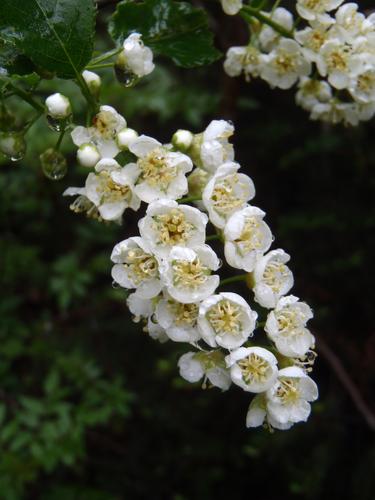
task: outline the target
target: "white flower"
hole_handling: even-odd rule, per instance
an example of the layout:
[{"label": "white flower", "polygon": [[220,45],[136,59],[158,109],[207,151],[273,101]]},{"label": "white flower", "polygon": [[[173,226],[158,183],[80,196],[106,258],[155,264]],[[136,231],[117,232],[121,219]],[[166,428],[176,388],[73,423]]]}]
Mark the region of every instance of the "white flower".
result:
[{"label": "white flower", "polygon": [[159,268],[158,261],[148,248],[144,241],[139,237],[132,237],[117,244],[112,251],[111,259],[115,264],[112,269],[112,277],[120,286],[130,289],[136,289],[136,296],[143,299],[149,299],[155,297],[160,293],[162,286],[159,276]]},{"label": "white flower", "polygon": [[308,21],[318,21],[324,24],[331,24],[335,21],[326,13],[338,8],[342,4],[344,0],[297,0],[296,7],[298,14],[304,19]]},{"label": "white flower", "polygon": [[95,168],[96,172],[88,175],[85,186],[88,199],[94,203],[98,208],[101,217],[105,220],[116,220],[122,215],[126,208],[130,207],[134,210],[138,210],[140,203],[139,198],[133,193],[134,181],[131,170],[129,171],[127,167],[121,168],[119,164],[113,159],[102,159],[97,164]]},{"label": "white flower", "polygon": [[116,140],[117,133],[125,127],[126,127],[126,121],[113,107],[105,105],[100,107],[100,112],[93,118],[93,125],[87,128],[79,126],[74,129],[71,134],[72,139],[75,145],[79,146],[89,144],[95,146],[100,155],[101,158],[114,158],[120,151],[117,145]]},{"label": "white flower", "polygon": [[130,312],[134,315],[134,322],[139,322],[141,318],[147,319],[154,313],[155,309],[157,303],[154,298],[150,299],[145,299],[141,298],[135,293],[131,293],[128,297],[126,301],[128,307]]},{"label": "white flower", "polygon": [[261,394],[257,394],[253,399],[250,404],[247,414],[246,419],[246,426],[249,428],[258,427],[262,425],[266,422],[267,426],[273,428],[280,430],[285,430],[289,429],[293,426],[293,422],[288,422],[283,424],[278,421],[273,419],[271,415],[268,414],[267,409],[267,402],[266,398],[265,393]]},{"label": "white flower", "polygon": [[135,187],[135,192],[143,202],[150,203],[161,198],[177,199],[186,194],[188,189],[187,180],[185,174],[191,171],[193,167],[191,159],[187,156],[179,152],[171,152],[155,139],[144,135],[141,135],[129,145],[129,150],[138,157],[137,163],[129,164],[134,171],[138,176]]},{"label": "white flower", "polygon": [[199,303],[194,303],[184,304],[178,301],[177,301],[165,294],[165,297],[158,302],[155,313],[157,321],[165,330],[168,337],[175,342],[183,342],[196,343],[200,338],[200,334],[197,327],[197,323],[199,307]]},{"label": "white flower", "polygon": [[295,32],[294,36],[297,42],[303,47],[302,51],[306,59],[310,62],[317,62],[321,58],[320,54],[320,50],[323,45],[327,41],[331,38],[331,33],[327,26],[319,23],[315,23],[313,27],[310,26],[303,29]]},{"label": "white flower", "polygon": [[194,249],[181,247],[173,247],[167,259],[162,262],[160,270],[163,282],[172,298],[182,303],[195,303],[204,299],[211,295],[219,285],[219,275],[211,275],[211,271],[215,271],[220,267],[220,262],[215,253],[207,244],[194,247]]},{"label": "white flower", "polygon": [[246,391],[256,393],[260,393],[266,391],[273,385],[277,378],[278,370],[276,357],[268,350],[261,347],[241,347],[230,353],[226,358],[227,367],[230,367],[232,381]]},{"label": "white flower", "polygon": [[233,162],[228,162],[219,167],[214,175],[207,184],[202,195],[202,199],[205,207],[209,214],[210,221],[218,228],[224,228],[227,220],[233,213],[245,207],[248,201],[255,196],[255,188],[252,180],[246,174],[237,173],[240,165]]},{"label": "white flower", "polygon": [[255,328],[257,315],[240,295],[233,293],[221,293],[207,298],[200,304],[199,309],[198,326],[202,337],[210,347],[215,347],[220,346],[229,349],[234,349],[241,346],[252,334]]},{"label": "white flower", "polygon": [[161,343],[166,343],[169,339],[164,329],[164,328],[154,321],[152,316],[150,316],[147,321],[147,325],[144,329],[149,335],[153,340],[157,340]]},{"label": "white flower", "polygon": [[53,118],[58,119],[64,119],[71,115],[71,108],[69,99],[60,93],[56,93],[51,95],[46,99],[45,103],[47,107],[49,115]]},{"label": "white flower", "polygon": [[267,81],[271,87],[278,87],[282,89],[287,89],[293,86],[301,76],[307,76],[311,71],[311,64],[306,59],[299,44],[293,40],[287,39],[281,39],[274,49],[269,53],[261,56],[262,63],[260,73],[261,78]]},{"label": "white flower", "polygon": [[292,295],[280,298],[275,309],[268,314],[265,329],[270,339],[274,342],[279,352],[285,356],[294,357],[303,357],[309,349],[313,347],[315,342],[314,336],[305,328],[307,321],[313,317],[312,309],[304,302],[300,302],[297,297]]},{"label": "white flower", "polygon": [[328,83],[324,81],[314,79],[307,77],[302,77],[298,85],[298,90],[296,94],[296,103],[306,110],[311,111],[316,104],[328,102],[332,97],[332,89]]},{"label": "white flower", "polygon": [[243,4],[243,0],[221,0],[222,7],[224,12],[228,15],[234,15],[238,13],[241,9]]},{"label": "white flower", "polygon": [[95,166],[101,158],[101,156],[97,148],[94,144],[88,143],[84,143],[78,148],[77,153],[77,158],[80,164],[81,165],[87,168],[91,168]]},{"label": "white flower", "polygon": [[321,76],[328,78],[328,81],[334,88],[339,89],[347,88],[349,86],[351,78],[358,73],[362,65],[362,61],[360,56],[353,53],[351,49],[341,41],[337,39],[332,39],[324,43],[320,50],[320,56],[317,62],[317,67]]},{"label": "white flower", "polygon": [[311,119],[318,120],[334,124],[343,123],[347,125],[357,126],[360,120],[367,120],[373,117],[374,112],[374,108],[373,104],[369,105],[362,105],[363,109],[358,103],[352,102],[342,102],[332,97],[328,102],[316,104],[311,111]]},{"label": "white flower", "polygon": [[130,145],[137,139],[139,135],[138,134],[135,130],[127,127],[125,127],[125,128],[119,131],[116,138],[118,147],[122,150],[128,150]]},{"label": "white flower", "polygon": [[231,380],[228,371],[225,367],[223,356],[220,351],[212,351],[208,352],[202,351],[197,353],[189,352],[181,356],[178,362],[178,365],[181,377],[191,383],[197,382],[204,377],[208,379],[211,384],[223,390],[223,391],[228,390],[231,384]]},{"label": "white flower", "polygon": [[265,213],[257,207],[250,206],[242,209],[234,213],[228,220],[224,229],[225,245],[224,249],[225,253],[225,257],[229,265],[235,268],[244,270],[248,272],[253,271],[257,257],[261,256],[268,250],[272,243],[272,234],[270,229],[263,219]]},{"label": "white flower", "polygon": [[[271,12],[262,13],[282,27],[286,30],[291,32],[293,29],[293,16],[291,12],[284,8],[280,7]],[[267,52],[271,51],[279,40],[280,36],[273,28],[265,24],[263,24],[262,28],[259,34],[259,41],[263,50]]]},{"label": "white flower", "polygon": [[302,421],[306,421],[310,414],[311,410],[310,402],[315,401],[318,397],[318,389],[314,381],[299,367],[293,366],[279,370],[277,381],[267,392],[267,412],[274,421],[284,424],[296,423]]},{"label": "white flower", "polygon": [[269,252],[258,260],[255,266],[253,274],[254,288],[253,288],[255,301],[259,303],[263,307],[268,308],[272,308],[276,307],[277,302],[281,296],[285,295],[293,287],[293,275],[289,268],[284,264],[290,260],[289,255],[281,249],[277,249]]},{"label": "white flower", "polygon": [[359,74],[352,78],[348,86],[348,89],[353,98],[357,101],[361,103],[367,104],[375,101],[375,69],[374,65],[367,65],[362,69]]},{"label": "white flower", "polygon": [[250,76],[256,77],[259,76],[260,64],[260,51],[254,46],[250,45],[248,46],[238,46],[229,48],[226,54],[226,58],[223,65],[226,73],[231,77],[239,76],[244,71],[246,81],[250,81]]},{"label": "white flower", "polygon": [[196,208],[186,205],[179,205],[175,200],[161,199],[150,204],[147,209],[146,216],[139,221],[139,228],[141,236],[148,244],[154,253],[162,257],[166,257],[173,246],[188,247],[193,247],[197,245],[204,244],[206,227],[208,220],[207,216]]},{"label": "white flower", "polygon": [[[73,203],[69,207],[73,212],[78,213],[86,213],[87,217],[102,221],[102,217],[101,217],[97,207],[87,196],[86,189],[85,187],[81,188],[77,187],[69,187],[63,192],[63,196],[77,196]],[[121,222],[120,219],[115,222]]]},{"label": "white flower", "polygon": [[92,95],[97,96],[99,95],[101,84],[101,79],[99,75],[93,72],[87,70],[83,71],[82,76],[88,87]]},{"label": "white flower", "polygon": [[212,120],[203,133],[200,151],[200,159],[202,164],[202,168],[212,173],[216,171],[219,166],[226,162],[234,160],[234,152],[233,145],[227,140],[234,134],[234,126],[226,120]]},{"label": "white flower", "polygon": [[332,29],[333,29],[333,36],[336,36],[349,43],[355,42],[356,38],[373,29],[373,23],[363,14],[358,12],[358,4],[351,2],[343,5],[338,9],[335,15],[336,22]]},{"label": "white flower", "polygon": [[126,68],[139,77],[142,77],[151,73],[154,69],[153,56],[152,50],[144,45],[141,39],[142,35],[138,33],[133,33],[125,39],[123,46],[124,49],[122,55]]}]

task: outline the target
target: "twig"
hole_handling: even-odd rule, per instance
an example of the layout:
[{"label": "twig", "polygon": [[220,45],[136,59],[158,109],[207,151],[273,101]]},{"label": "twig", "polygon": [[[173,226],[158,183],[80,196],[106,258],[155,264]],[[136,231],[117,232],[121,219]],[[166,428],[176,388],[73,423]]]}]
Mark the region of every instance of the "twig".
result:
[{"label": "twig", "polygon": [[358,411],[364,418],[372,431],[375,431],[375,415],[364,400],[357,386],[352,380],[338,357],[331,349],[321,337],[317,338],[317,348],[328,363],[347,392],[352,400]]}]

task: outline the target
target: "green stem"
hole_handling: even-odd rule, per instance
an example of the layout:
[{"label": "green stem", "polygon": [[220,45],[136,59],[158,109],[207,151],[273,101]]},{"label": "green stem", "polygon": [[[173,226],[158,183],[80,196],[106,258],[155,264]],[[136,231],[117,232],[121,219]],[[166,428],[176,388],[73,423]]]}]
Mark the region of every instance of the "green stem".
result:
[{"label": "green stem", "polygon": [[234,276],[221,280],[219,285],[220,287],[229,284],[242,281],[246,281],[247,277],[247,274],[243,274],[235,276]]},{"label": "green stem", "polygon": [[88,68],[97,65],[97,64],[107,60],[121,52],[123,49],[123,47],[118,47],[120,48],[111,49],[113,50],[107,52],[102,55],[92,59],[87,67]]},{"label": "green stem", "polygon": [[38,112],[29,122],[26,126],[24,130],[25,135],[27,132],[34,124],[42,115],[43,114],[42,112]]},{"label": "green stem", "polygon": [[60,134],[55,147],[55,150],[58,151],[60,147],[62,141],[66,131],[66,124],[64,123],[60,132]]},{"label": "green stem", "polygon": [[23,90],[17,87],[10,83],[9,84],[8,86],[12,89],[13,94],[16,95],[21,98],[41,114],[45,112],[45,107],[41,104],[33,99],[30,94]]},{"label": "green stem", "polygon": [[266,24],[273,28],[277,32],[283,36],[287,38],[293,38],[293,32],[287,30],[282,26],[278,23],[274,21],[267,16],[261,13],[259,10],[249,6],[243,6],[240,13],[244,20],[251,22],[253,17],[257,19],[264,24]]},{"label": "green stem", "polygon": [[196,201],[200,201],[203,199],[199,196],[192,196],[188,197],[182,198],[176,201],[181,204],[184,203],[188,203]]},{"label": "green stem", "polygon": [[111,63],[100,64],[90,65],[89,65],[85,68],[88,70],[95,70],[107,68],[110,68],[114,66],[114,64],[112,61]]},{"label": "green stem", "polygon": [[90,110],[92,115],[96,114],[98,110],[98,103],[91,93],[84,79],[81,74],[77,74],[76,82],[81,89],[82,93],[84,96],[90,108]]}]

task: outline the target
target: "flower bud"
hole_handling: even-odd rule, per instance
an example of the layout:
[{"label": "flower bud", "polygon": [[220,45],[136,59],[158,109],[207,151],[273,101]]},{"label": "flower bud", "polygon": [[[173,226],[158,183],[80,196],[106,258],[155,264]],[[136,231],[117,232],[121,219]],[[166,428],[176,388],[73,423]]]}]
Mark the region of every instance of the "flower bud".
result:
[{"label": "flower bud", "polygon": [[186,130],[178,129],[175,133],[172,138],[172,143],[176,149],[185,152],[188,150],[191,145],[193,141],[193,135],[190,131]]},{"label": "flower bud", "polygon": [[115,75],[119,83],[126,87],[132,87],[138,82],[139,78],[132,69],[127,66],[125,58],[124,51],[122,51],[118,56],[115,62],[114,69]]},{"label": "flower bud", "polygon": [[118,147],[122,150],[127,150],[131,144],[138,137],[138,133],[133,129],[125,127],[117,134],[117,143]]},{"label": "flower bud", "polygon": [[100,92],[101,84],[101,80],[100,76],[93,72],[87,70],[83,71],[82,76],[86,83],[89,89],[91,94],[95,97],[98,97]]},{"label": "flower bud", "polygon": [[67,171],[67,163],[65,158],[62,153],[52,148],[50,148],[40,155],[40,159],[42,167],[43,172],[48,179],[55,180],[60,180],[66,175]]},{"label": "flower bud", "polygon": [[4,133],[0,135],[0,152],[7,156],[13,161],[17,161],[23,158],[25,154],[26,150],[26,143],[24,137],[22,133],[14,132]]},{"label": "flower bud", "polygon": [[48,97],[45,102],[50,116],[55,119],[65,119],[71,115],[71,108],[70,103],[68,98],[59,93],[55,93]]},{"label": "flower bud", "polygon": [[100,154],[98,150],[94,145],[89,143],[85,143],[80,146],[77,152],[77,158],[80,164],[85,167],[90,168],[94,167],[101,158]]}]

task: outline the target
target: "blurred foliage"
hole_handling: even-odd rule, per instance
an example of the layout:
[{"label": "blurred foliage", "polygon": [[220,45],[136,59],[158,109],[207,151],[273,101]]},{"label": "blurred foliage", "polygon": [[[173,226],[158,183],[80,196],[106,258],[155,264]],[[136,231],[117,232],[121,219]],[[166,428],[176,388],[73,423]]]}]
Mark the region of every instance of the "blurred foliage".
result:
[{"label": "blurred foliage", "polygon": [[[234,389],[224,394],[185,383],[177,376],[176,361],[187,346],[155,343],[130,320],[121,290],[111,288],[109,256],[114,243],[137,231],[136,218],[129,213],[123,226],[101,224],[73,214],[68,209],[69,201],[60,195],[67,186],[81,185],[88,171],[76,165],[73,146],[67,137],[62,144],[71,165],[66,179],[55,183],[44,178],[37,159],[40,153],[58,140],[42,117],[28,133],[28,153],[21,163],[0,162],[1,279],[0,326],[0,498],[6,500],[121,500],[146,498],[180,500],[229,498],[373,500],[374,492],[375,438],[322,351],[313,373],[322,394],[308,423],[298,425],[290,431],[270,434],[261,430],[247,430],[244,423],[248,400],[244,392]],[[292,266],[297,281],[294,293],[313,305],[316,316],[312,324],[318,338],[338,356],[363,399],[370,405],[375,374],[375,333],[373,328],[375,227],[375,167],[374,122],[352,130],[309,122],[305,113],[295,107],[292,93],[268,89],[262,82],[251,84],[224,77],[220,62],[207,68],[181,70],[158,61],[158,69],[135,88],[123,89],[108,69],[101,72],[104,82],[103,101],[122,111],[131,127],[167,142],[178,127],[201,131],[211,119],[221,117],[234,120],[236,157],[257,187],[256,205],[264,208],[278,244],[292,255]],[[72,83],[53,80],[42,83],[37,91],[42,98],[57,88],[71,97],[77,120],[84,121],[82,99]],[[229,22],[213,4],[215,19],[229,27],[221,30],[216,43],[224,50],[230,44],[241,43],[243,25]],[[29,107],[13,100],[9,103],[19,122],[31,113]],[[105,10],[99,22],[101,48],[105,46]]]}]

